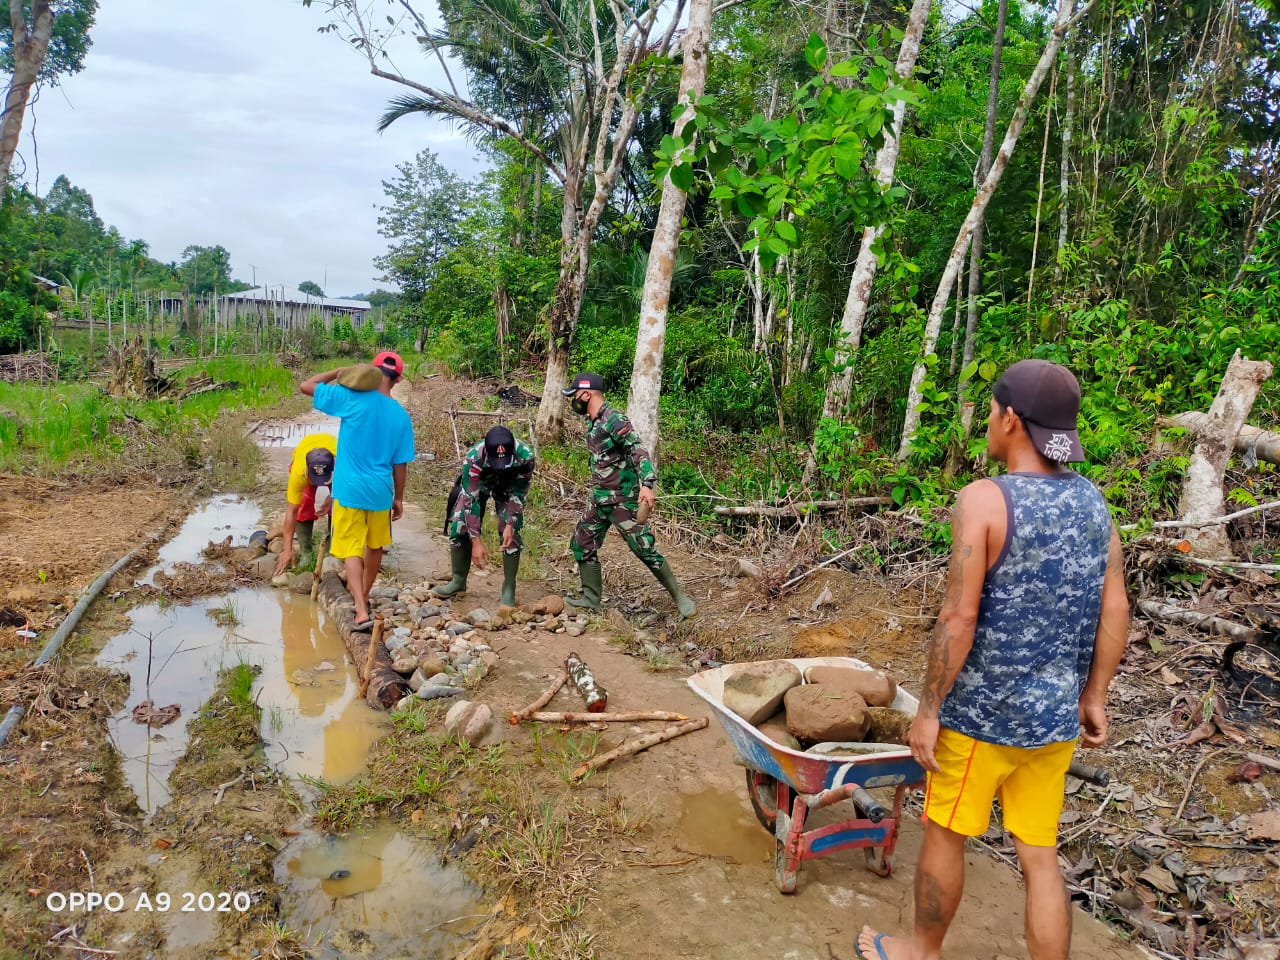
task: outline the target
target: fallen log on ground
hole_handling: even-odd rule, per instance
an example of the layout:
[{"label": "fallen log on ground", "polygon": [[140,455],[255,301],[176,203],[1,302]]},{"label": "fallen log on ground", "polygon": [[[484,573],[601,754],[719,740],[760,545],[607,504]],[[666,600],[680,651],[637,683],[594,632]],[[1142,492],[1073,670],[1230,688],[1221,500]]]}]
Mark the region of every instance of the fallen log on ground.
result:
[{"label": "fallen log on ground", "polygon": [[570,652],[565,661],[565,670],[576,686],[585,701],[588,713],[598,713],[604,711],[607,705],[607,691],[597,683],[590,669],[576,652]]},{"label": "fallen log on ground", "polygon": [[600,769],[619,759],[641,752],[655,745],[706,727],[709,722],[707,718],[699,718],[684,722],[622,744],[621,745],[582,764],[573,771],[572,779],[580,780],[593,770]]},{"label": "fallen log on ground", "polygon": [[890,505],[892,502],[891,498],[879,496],[867,496],[828,500],[820,500],[771,505],[762,503],[732,506],[715,506],[714,511],[717,515],[738,517],[745,516],[776,517],[793,516],[803,516],[809,513],[836,510],[855,507]]},{"label": "fallen log on ground", "polygon": [[1254,628],[1208,614],[1182,608],[1170,604],[1152,600],[1139,600],[1138,605],[1140,610],[1157,619],[1192,626],[1206,631],[1212,634],[1226,636],[1241,640],[1251,640],[1258,636],[1258,631]]},{"label": "fallen log on ground", "polygon": [[551,685],[530,704],[526,707],[510,713],[509,718],[511,725],[518,725],[521,721],[529,719],[533,714],[541,710],[556,694],[568,680],[568,675],[566,671],[561,673]]},{"label": "fallen log on ground", "polygon": [[[1235,437],[1234,448],[1237,453],[1246,454],[1252,453],[1259,460],[1280,465],[1280,432],[1271,431],[1244,423]],[[1208,414],[1197,411],[1189,411],[1169,417],[1158,418],[1157,423],[1161,426],[1175,426],[1184,428],[1194,433],[1198,433],[1207,427],[1209,420]]]},{"label": "fallen log on ground", "polygon": [[676,722],[689,720],[688,716],[677,712],[659,711],[584,712],[534,711],[529,714],[527,719],[534,722],[559,723],[631,722],[648,721],[661,721]]},{"label": "fallen log on ground", "polygon": [[[319,601],[322,608],[336,625],[346,647],[350,659],[358,668],[366,662],[369,652],[370,635],[367,631],[354,632],[355,614],[353,600],[337,573],[322,574]],[[374,651],[374,658],[366,680],[367,687],[365,699],[373,708],[389,710],[409,692],[405,679],[393,669],[391,657],[384,644],[379,643]]]}]

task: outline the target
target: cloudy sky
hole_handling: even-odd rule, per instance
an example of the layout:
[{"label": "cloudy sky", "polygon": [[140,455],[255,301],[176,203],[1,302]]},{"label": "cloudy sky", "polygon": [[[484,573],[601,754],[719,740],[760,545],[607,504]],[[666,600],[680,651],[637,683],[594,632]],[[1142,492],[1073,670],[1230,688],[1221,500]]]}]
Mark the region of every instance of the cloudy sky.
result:
[{"label": "cloudy sky", "polygon": [[[381,182],[425,146],[437,151],[445,165],[468,177],[482,165],[465,139],[441,122],[406,117],[380,136],[374,126],[388,99],[406,90],[369,74],[367,62],[336,35],[316,33],[326,20],[318,2],[309,10],[295,0],[106,0],[100,6],[85,69],[55,90],[45,90],[36,108],[37,154],[33,152],[28,115],[21,150],[29,183],[35,180],[37,155],[40,194],[62,173],[93,196],[99,215],[129,239],[144,239],[157,259],[176,260],[187,244],[222,245],[230,251],[235,278],[290,286],[309,279],[321,283],[332,297],[367,291],[378,285],[372,259],[384,250],[374,207],[383,200]],[[408,75],[435,82],[430,64],[411,51],[397,60]]]}]

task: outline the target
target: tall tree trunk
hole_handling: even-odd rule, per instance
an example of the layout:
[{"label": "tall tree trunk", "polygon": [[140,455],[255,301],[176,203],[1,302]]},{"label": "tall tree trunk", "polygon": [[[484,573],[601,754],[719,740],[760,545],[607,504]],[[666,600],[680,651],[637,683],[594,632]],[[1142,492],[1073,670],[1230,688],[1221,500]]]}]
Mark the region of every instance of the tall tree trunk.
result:
[{"label": "tall tree trunk", "polygon": [[[984,182],[990,171],[998,109],[1000,76],[1007,15],[1008,0],[999,0],[996,25],[992,41],[993,45],[983,142],[975,178],[975,188]],[[973,359],[975,352],[976,328],[978,317],[978,299],[981,293],[981,259],[985,217],[980,216],[975,225],[970,248],[965,330],[961,369],[966,368]]]},{"label": "tall tree trunk", "polygon": [[[863,233],[841,320],[839,339],[835,352],[837,370],[829,382],[824,402],[823,417],[842,417],[849,400],[852,382],[851,360],[859,347],[871,290],[878,263],[873,247],[883,232],[883,226],[867,227]],[[895,68],[898,77],[904,81],[911,76],[918,56],[921,36],[931,9],[931,0],[914,0],[908,19]],[[906,106],[900,99],[894,104],[892,125],[875,159],[875,175],[882,187],[887,189],[893,182]]]},{"label": "tall tree trunk", "polygon": [[1068,238],[1069,214],[1069,185],[1070,153],[1075,107],[1075,67],[1072,57],[1072,44],[1067,44],[1065,56],[1066,78],[1066,100],[1065,111],[1061,120],[1061,152],[1059,176],[1059,229],[1056,252],[1054,276],[1056,281],[1061,279],[1063,271],[1063,257]]},{"label": "tall tree trunk", "polygon": [[568,377],[567,370],[572,329],[581,310],[581,281],[573,265],[582,261],[578,248],[581,238],[581,175],[573,176],[572,172],[564,184],[564,196],[561,214],[561,269],[548,313],[547,372],[535,424],[539,443],[552,441],[562,434],[564,419],[564,403],[560,392],[564,387]]},{"label": "tall tree trunk", "polygon": [[31,89],[44,65],[51,37],[53,17],[49,0],[33,0],[31,8],[32,23],[29,27],[24,16],[23,0],[9,0],[12,35],[12,49],[13,71],[0,118],[0,195],[6,187],[20,139],[22,124]]},{"label": "tall tree trunk", "polygon": [[[658,443],[658,417],[669,297],[686,199],[686,192],[674,184],[669,175],[664,179],[659,211],[649,254],[640,310],[639,324],[628,403],[628,415],[638,435],[656,458]],[[694,115],[694,104],[702,95],[705,88],[712,5],[712,0],[691,0],[688,25],[684,41],[684,55],[678,103],[687,105],[674,124],[674,136],[681,137]],[[672,162],[681,162],[691,154],[697,131],[678,153]]]},{"label": "tall tree trunk", "polygon": [[991,170],[979,189],[962,224],[935,294],[926,323],[920,359],[915,365],[909,389],[902,436],[897,458],[902,461],[908,455],[920,421],[921,388],[927,372],[926,358],[934,353],[943,315],[967,246],[972,236],[975,224],[980,220],[1003,174],[1023,128],[1038,90],[1070,28],[1088,12],[1096,0],[1087,0],[1072,14],[1073,0],[1060,0],[1058,14],[1044,51],[1028,79]]}]

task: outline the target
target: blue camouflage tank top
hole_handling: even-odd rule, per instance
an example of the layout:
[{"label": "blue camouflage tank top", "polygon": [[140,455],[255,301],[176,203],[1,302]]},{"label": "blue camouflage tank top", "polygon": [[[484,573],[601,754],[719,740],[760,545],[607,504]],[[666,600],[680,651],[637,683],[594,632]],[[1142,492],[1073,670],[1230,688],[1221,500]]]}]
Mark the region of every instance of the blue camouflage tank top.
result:
[{"label": "blue camouflage tank top", "polygon": [[1111,533],[1111,519],[1102,493],[1084,477],[1070,470],[1052,474],[1011,474],[992,478],[1003,494],[1008,519],[1005,546],[985,577],[973,647],[940,711],[940,724],[979,740],[1002,745],[1032,747],[1075,739],[1079,734],[1078,699],[1091,666]]}]

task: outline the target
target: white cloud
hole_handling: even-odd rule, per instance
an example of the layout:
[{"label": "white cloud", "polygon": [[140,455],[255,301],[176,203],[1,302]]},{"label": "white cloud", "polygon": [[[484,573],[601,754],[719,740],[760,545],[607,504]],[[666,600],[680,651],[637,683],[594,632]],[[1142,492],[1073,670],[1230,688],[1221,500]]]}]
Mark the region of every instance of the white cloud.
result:
[{"label": "white cloud", "polygon": [[[369,74],[366,61],[333,33],[318,34],[326,15],[295,0],[207,0],[201,3],[152,0],[105,0],[100,7],[84,72],[65,80],[62,90],[45,90],[35,112],[38,154],[33,152],[28,117],[22,147],[28,183],[35,179],[37,155],[41,193],[60,172],[92,195],[100,215],[128,238],[148,241],[153,257],[174,261],[187,244],[222,245],[231,252],[234,275],[245,280],[292,285],[311,278],[333,296],[370,290],[378,284],[371,260],[385,248],[376,228],[376,205],[382,201],[381,180],[393,178],[395,166],[429,146],[454,171],[469,177],[484,165],[470,144],[444,122],[405,118],[380,136],[374,127],[387,102],[404,89]],[[398,57],[399,65],[433,83],[439,67],[414,52]]]}]

